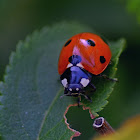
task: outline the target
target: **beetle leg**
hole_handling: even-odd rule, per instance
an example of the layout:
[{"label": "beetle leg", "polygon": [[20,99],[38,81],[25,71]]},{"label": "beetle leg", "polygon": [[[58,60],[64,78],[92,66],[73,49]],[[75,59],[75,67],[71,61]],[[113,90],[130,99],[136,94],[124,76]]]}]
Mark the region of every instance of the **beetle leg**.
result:
[{"label": "beetle leg", "polygon": [[65,87],[64,94],[68,94],[68,89],[67,91]]},{"label": "beetle leg", "polygon": [[78,101],[77,99],[78,107],[80,107],[81,97],[82,96],[78,96]]},{"label": "beetle leg", "polygon": [[114,82],[118,82],[118,79],[116,78],[110,78],[106,75],[103,74],[102,76],[100,73],[99,77],[102,77],[106,79]]},{"label": "beetle leg", "polygon": [[91,102],[92,102],[91,98],[88,96],[84,94],[80,93],[80,95],[84,96],[85,98],[86,99]]},{"label": "beetle leg", "polygon": [[60,99],[64,97],[65,96],[71,96],[71,95],[65,88],[64,93],[61,97],[60,95]]},{"label": "beetle leg", "polygon": [[89,83],[89,85],[93,90],[94,93],[96,91],[96,87],[91,83]]},{"label": "beetle leg", "polygon": [[111,65],[112,64],[112,60],[110,60],[109,65]]}]

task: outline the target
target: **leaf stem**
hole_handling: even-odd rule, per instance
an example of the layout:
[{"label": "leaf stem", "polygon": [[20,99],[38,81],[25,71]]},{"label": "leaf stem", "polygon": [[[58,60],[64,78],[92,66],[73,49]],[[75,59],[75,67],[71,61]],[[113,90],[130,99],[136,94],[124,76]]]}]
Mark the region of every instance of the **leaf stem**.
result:
[{"label": "leaf stem", "polygon": [[102,117],[98,117],[100,118],[95,119],[93,125],[93,126],[98,133],[105,136],[112,133],[115,133],[114,129],[113,129],[109,123]]}]

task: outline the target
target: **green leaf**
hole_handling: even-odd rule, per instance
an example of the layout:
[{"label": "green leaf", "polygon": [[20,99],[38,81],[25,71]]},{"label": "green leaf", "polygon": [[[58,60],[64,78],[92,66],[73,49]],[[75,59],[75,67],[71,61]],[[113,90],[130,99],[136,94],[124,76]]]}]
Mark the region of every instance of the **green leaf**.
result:
[{"label": "green leaf", "polygon": [[130,10],[130,12],[135,14],[137,18],[139,23],[140,23],[140,7],[139,9],[140,5],[140,1],[138,0],[128,0],[126,1],[127,3],[127,8],[129,12]]},{"label": "green leaf", "polygon": [[7,140],[23,140],[21,139],[27,140],[44,139],[44,138],[48,140],[70,138],[72,132],[68,130],[64,122],[63,114],[66,109],[67,105],[73,102],[72,98],[64,98],[64,100],[60,99],[60,95],[63,95],[62,87],[59,80],[59,76],[57,70],[57,66],[59,54],[62,47],[66,40],[72,36],[78,33],[82,32],[91,31],[91,29],[82,25],[76,23],[71,22],[67,23],[61,23],[54,25],[50,27],[43,28],[40,32],[36,31],[31,36],[27,37],[24,42],[20,41],[17,46],[16,52],[11,55],[10,59],[10,63],[6,70],[5,81],[0,83],[0,91],[3,95],[1,101],[2,105],[0,117],[0,131],[3,137]]},{"label": "green leaf", "polygon": [[137,116],[131,119],[126,121],[123,125],[117,132],[118,133],[116,133],[112,135],[104,136],[97,138],[92,139],[94,140],[139,140],[140,138],[140,132],[139,134],[140,126],[140,115],[138,116]]},{"label": "green leaf", "polygon": [[[0,131],[5,140],[33,140],[37,139],[44,140],[57,140],[61,139],[68,140],[75,132],[69,130],[64,122],[65,121],[63,116],[67,106],[71,104],[76,103],[76,99],[73,97],[66,97],[60,100],[60,96],[63,95],[63,89],[61,85],[59,80],[59,76],[57,70],[57,66],[59,54],[63,45],[67,39],[76,34],[82,32],[91,32],[91,29],[83,25],[72,22],[66,23],[62,22],[49,27],[43,28],[40,32],[36,31],[23,42],[19,42],[17,46],[16,52],[11,55],[10,59],[10,63],[6,70],[6,74],[3,82],[0,83],[0,91],[3,95],[1,100],[2,106],[1,105],[0,124]],[[106,99],[110,94],[115,83],[110,82],[105,80],[101,80],[95,79],[95,85],[97,86],[97,90],[96,94],[92,96],[93,100],[93,103],[89,103],[88,101],[82,100],[86,107],[90,107],[91,111],[95,113],[100,110],[107,103]],[[116,42],[111,43],[111,48],[113,55],[112,63],[105,72],[108,76],[113,77],[116,71],[116,66],[118,62],[118,58],[123,49],[125,43],[126,42],[122,39]]]}]

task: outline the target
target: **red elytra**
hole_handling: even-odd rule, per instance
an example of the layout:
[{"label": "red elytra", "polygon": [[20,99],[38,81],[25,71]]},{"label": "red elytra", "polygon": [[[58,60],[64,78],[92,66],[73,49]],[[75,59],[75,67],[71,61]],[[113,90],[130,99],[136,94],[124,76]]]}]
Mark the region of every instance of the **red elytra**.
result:
[{"label": "red elytra", "polygon": [[97,75],[101,73],[105,70],[109,63],[111,58],[111,52],[109,47],[98,35],[91,33],[80,33],[70,38],[63,47],[60,54],[58,65],[58,71],[61,76],[67,68],[69,64],[70,64],[69,59],[72,55],[77,55],[81,56],[82,59],[80,63],[79,67],[81,67],[87,71],[95,75]]}]

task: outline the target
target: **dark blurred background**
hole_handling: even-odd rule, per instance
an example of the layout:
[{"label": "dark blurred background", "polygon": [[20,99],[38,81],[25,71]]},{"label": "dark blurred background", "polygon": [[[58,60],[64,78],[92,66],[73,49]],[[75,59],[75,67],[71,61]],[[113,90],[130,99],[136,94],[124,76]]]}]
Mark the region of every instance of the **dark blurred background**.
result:
[{"label": "dark blurred background", "polygon": [[[116,40],[122,37],[127,40],[127,47],[121,56],[117,74],[119,81],[115,87],[114,91],[109,99],[109,103],[104,110],[99,113],[99,115],[105,117],[108,121],[114,128],[118,128],[126,119],[139,113],[140,113],[140,76],[139,72],[140,66],[139,67],[140,55],[140,44],[139,40],[140,36],[140,23],[137,19],[138,13],[132,12],[130,8],[135,9],[135,5],[130,3],[131,0],[126,1],[116,0],[102,0],[98,1],[94,0],[83,0],[77,1],[73,0],[69,1],[63,0],[56,1],[48,0],[26,0],[22,1],[16,0],[0,0],[0,80],[2,80],[4,74],[5,68],[9,61],[9,57],[12,51],[15,51],[17,42],[24,39],[27,35],[32,33],[35,29],[40,29],[45,26],[61,21],[77,21],[87,25],[100,34],[104,36],[109,40]],[[88,111],[84,111],[80,108],[73,108],[68,112],[67,116],[72,127],[82,132],[82,136],[78,138],[75,138],[75,140],[82,140],[89,139],[93,135],[94,131],[92,128],[93,119],[92,121],[89,116]]]}]

